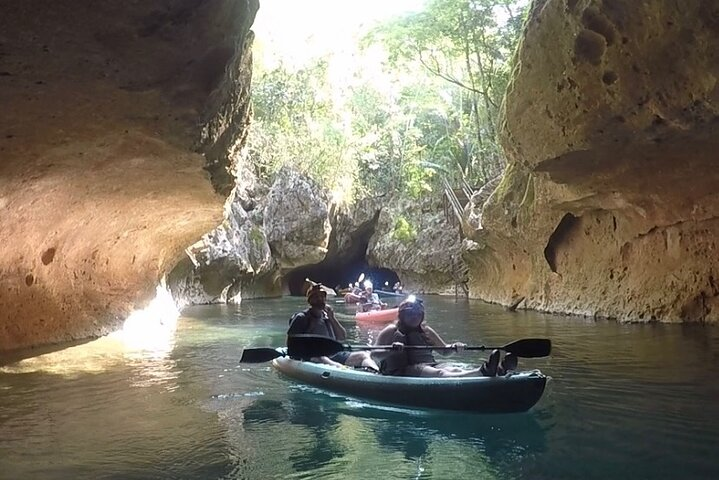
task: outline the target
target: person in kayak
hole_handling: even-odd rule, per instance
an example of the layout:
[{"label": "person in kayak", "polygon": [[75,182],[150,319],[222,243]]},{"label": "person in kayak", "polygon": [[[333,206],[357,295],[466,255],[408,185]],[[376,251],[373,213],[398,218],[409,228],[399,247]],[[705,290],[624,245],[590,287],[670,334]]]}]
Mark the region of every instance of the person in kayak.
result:
[{"label": "person in kayak", "polygon": [[517,369],[517,357],[511,354],[506,355],[500,364],[500,350],[494,350],[484,364],[479,368],[468,370],[440,364],[435,360],[432,350],[418,350],[404,349],[404,345],[451,347],[458,351],[462,351],[466,345],[460,342],[449,344],[444,341],[437,332],[424,322],[424,307],[422,301],[411,295],[407,299],[399,304],[398,320],[384,328],[377,338],[375,345],[392,345],[392,351],[384,354],[384,358],[380,363],[380,372],[387,375],[433,377],[459,377],[504,375],[507,371]]},{"label": "person in kayak", "polygon": [[[337,341],[342,341],[346,339],[346,330],[337,320],[331,307],[326,304],[327,293],[322,288],[322,284],[314,284],[307,290],[307,301],[310,306],[307,310],[294,314],[290,320],[290,324],[287,335],[306,334],[322,335]],[[360,366],[379,371],[379,367],[368,352],[364,351],[352,352],[342,351],[330,357],[323,356],[310,358],[311,362],[322,363],[337,366]]]},{"label": "person in kayak", "polygon": [[364,282],[365,291],[361,293],[361,298],[358,304],[358,312],[366,312],[374,310],[380,310],[384,307],[386,307],[386,304],[380,301],[378,294],[373,292],[373,284],[368,280]]}]

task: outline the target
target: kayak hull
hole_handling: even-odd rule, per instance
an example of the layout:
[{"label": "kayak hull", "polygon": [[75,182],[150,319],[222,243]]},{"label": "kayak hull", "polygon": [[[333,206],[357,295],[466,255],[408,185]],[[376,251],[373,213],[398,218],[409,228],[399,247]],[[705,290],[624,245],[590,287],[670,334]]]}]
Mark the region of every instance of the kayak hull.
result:
[{"label": "kayak hull", "polygon": [[390,309],[380,310],[376,310],[365,312],[357,312],[355,316],[356,321],[363,323],[389,323],[398,319],[398,308],[392,308]]},{"label": "kayak hull", "polygon": [[286,357],[273,360],[273,367],[286,376],[302,383],[340,394],[405,407],[465,411],[479,413],[513,413],[527,411],[538,402],[544,391],[547,378],[540,371],[520,372],[501,377],[474,377],[452,378],[407,377],[387,376],[356,369],[335,367],[328,365],[297,361]]}]

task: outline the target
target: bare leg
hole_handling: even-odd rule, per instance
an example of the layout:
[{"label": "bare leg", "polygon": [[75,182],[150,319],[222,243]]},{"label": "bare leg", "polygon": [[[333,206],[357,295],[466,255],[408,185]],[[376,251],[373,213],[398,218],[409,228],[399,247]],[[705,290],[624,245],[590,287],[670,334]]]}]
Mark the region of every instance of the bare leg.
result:
[{"label": "bare leg", "polygon": [[435,368],[449,372],[464,372],[467,370],[457,366],[449,364],[440,363],[440,364],[435,365],[434,368]]},{"label": "bare leg", "polygon": [[336,367],[343,367],[343,365],[337,362],[336,362],[325,356],[321,357],[312,357],[310,361],[314,363],[317,363],[330,365]]},{"label": "bare leg", "polygon": [[419,364],[415,365],[412,365],[405,368],[405,375],[408,376],[433,377],[472,377],[483,376],[479,368],[468,370],[463,370],[453,367],[451,369],[445,369],[437,368],[424,364]]},{"label": "bare leg", "polygon": [[345,365],[352,366],[358,366],[367,367],[379,371],[379,367],[368,352],[354,352],[349,355]]}]

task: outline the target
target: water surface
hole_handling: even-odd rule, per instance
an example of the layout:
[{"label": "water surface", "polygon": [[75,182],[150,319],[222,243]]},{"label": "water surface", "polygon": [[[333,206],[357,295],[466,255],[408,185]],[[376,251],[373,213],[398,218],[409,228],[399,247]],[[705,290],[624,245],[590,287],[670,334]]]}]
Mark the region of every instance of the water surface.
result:
[{"label": "water surface", "polygon": [[[301,298],[249,301],[238,307],[215,306],[187,308],[173,335],[158,345],[130,347],[108,339],[9,364],[0,369],[0,478],[194,479],[203,478],[389,478],[590,479],[621,478],[719,478],[719,460],[715,454],[719,436],[719,328],[663,325],[628,325],[525,312],[512,313],[478,302],[428,297],[428,321],[448,339],[475,344],[503,344],[521,337],[549,337],[555,343],[552,357],[521,362],[521,367],[538,368],[551,377],[544,398],[527,414],[481,415],[412,410],[383,406],[321,392],[282,378],[266,364],[239,364],[244,346],[281,346],[290,313],[304,306]],[[359,328],[342,305],[335,305],[354,342],[371,340],[378,332]],[[469,352],[452,360],[473,363],[483,355]]]}]

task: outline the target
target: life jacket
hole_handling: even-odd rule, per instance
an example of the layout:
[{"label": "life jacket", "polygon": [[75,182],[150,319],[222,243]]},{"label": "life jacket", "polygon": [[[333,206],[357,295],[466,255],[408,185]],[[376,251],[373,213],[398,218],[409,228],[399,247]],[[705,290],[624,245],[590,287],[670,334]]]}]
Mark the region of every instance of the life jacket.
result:
[{"label": "life jacket", "polygon": [[[387,375],[402,375],[406,367],[410,365],[423,364],[435,364],[436,362],[431,350],[420,350],[408,349],[403,351],[393,352],[387,355],[380,365],[380,372]],[[392,342],[400,342],[405,345],[430,346],[431,344],[425,333],[419,329],[410,330],[403,333],[401,326],[398,321],[393,337]]]},{"label": "life jacket", "polygon": [[366,312],[374,310],[381,310],[381,303],[378,294],[374,293],[368,294],[365,292],[361,294],[360,304],[361,312]]},{"label": "life jacket", "polygon": [[[311,328],[310,326],[313,322],[313,317],[309,308],[307,310],[297,313],[290,319],[290,328],[288,333],[301,334],[311,334],[325,336],[335,340],[336,338],[333,330],[329,324],[329,319],[327,313],[323,312],[322,318],[318,321],[315,321]],[[298,331],[293,331],[293,324],[297,321]]]}]

